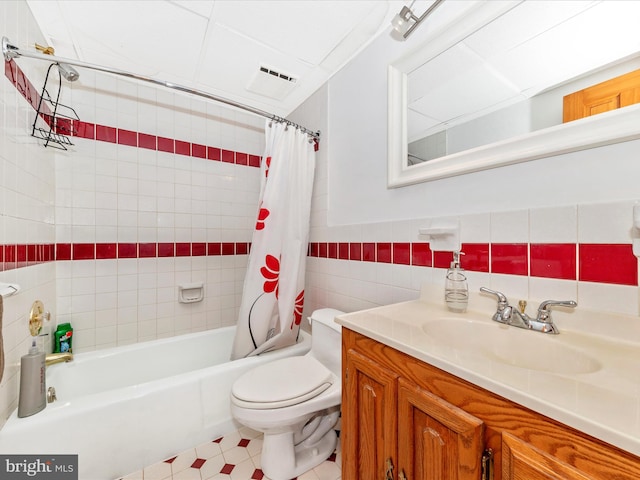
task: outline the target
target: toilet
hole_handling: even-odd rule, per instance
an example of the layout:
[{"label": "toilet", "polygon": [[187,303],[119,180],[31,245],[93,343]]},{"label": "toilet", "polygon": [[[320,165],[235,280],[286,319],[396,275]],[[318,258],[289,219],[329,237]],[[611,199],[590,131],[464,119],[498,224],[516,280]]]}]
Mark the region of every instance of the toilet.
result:
[{"label": "toilet", "polygon": [[233,384],[231,394],[231,411],[234,418],[242,424],[264,434],[261,458],[261,470],[272,480],[290,480],[319,465],[334,452],[337,442],[337,436],[334,428],[340,416],[341,392],[341,326],[334,322],[334,317],[345,312],[327,308],[314,311],[309,319],[312,326],[312,348],[306,355],[280,359],[260,366],[242,375]]}]

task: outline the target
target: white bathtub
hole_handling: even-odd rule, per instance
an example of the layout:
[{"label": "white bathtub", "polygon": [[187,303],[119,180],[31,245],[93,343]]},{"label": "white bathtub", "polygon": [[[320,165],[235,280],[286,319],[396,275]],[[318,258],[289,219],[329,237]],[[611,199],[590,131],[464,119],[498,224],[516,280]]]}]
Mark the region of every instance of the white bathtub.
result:
[{"label": "white bathtub", "polygon": [[302,331],[297,345],[254,357],[229,362],[235,327],[226,327],[209,331],[75,355],[73,362],[49,366],[47,370],[47,387],[55,387],[58,399],[38,414],[25,418],[18,418],[15,410],[0,432],[0,452],[4,454],[78,454],[80,480],[114,479],[135,471],[222,435],[237,428],[231,417],[229,399],[231,386],[239,375],[259,364],[286,356],[303,355],[311,348],[310,336]]}]

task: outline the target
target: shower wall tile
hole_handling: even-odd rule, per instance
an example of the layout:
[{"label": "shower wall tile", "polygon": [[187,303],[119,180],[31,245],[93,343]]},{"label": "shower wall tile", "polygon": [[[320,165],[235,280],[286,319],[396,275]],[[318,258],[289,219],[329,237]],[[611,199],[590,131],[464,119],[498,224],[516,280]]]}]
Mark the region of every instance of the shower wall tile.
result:
[{"label": "shower wall tile", "polygon": [[[32,145],[48,163],[48,169],[36,168],[42,179],[36,183],[17,166],[17,152],[9,152],[9,162],[4,161],[13,142],[0,142],[3,161],[0,270],[21,274],[31,263],[52,262],[58,253],[59,276],[51,284],[58,285],[58,309],[52,308],[58,321],[71,321],[77,330],[75,346],[77,352],[235,323],[246,262],[227,262],[228,257],[246,257],[249,251],[259,192],[259,169],[264,142],[264,120],[168,92],[92,72],[83,72],[81,83],[64,85],[63,100],[76,106],[82,120],[69,125],[75,145],[64,155]],[[43,78],[39,69],[10,63],[2,92],[3,106],[9,94],[16,113],[2,107],[3,139],[7,132],[5,118],[11,118],[13,131],[22,136],[30,121],[25,118],[32,113],[30,78]],[[177,284],[214,278],[216,282],[206,286],[206,298],[202,305],[177,305]],[[27,183],[41,194],[46,208],[34,208],[16,186]],[[40,246],[31,235],[34,222],[45,222],[47,240]],[[14,125],[21,114],[25,117],[23,125]],[[223,260],[212,263],[210,256]]]},{"label": "shower wall tile", "polygon": [[[2,319],[5,368],[0,388],[0,428],[13,408],[17,406],[20,357],[27,352],[30,341],[27,317],[33,301],[39,298],[55,318],[57,310],[54,255],[56,228],[54,224],[56,199],[54,154],[40,145],[38,140],[30,137],[31,127],[35,114],[33,106],[45,77],[47,65],[36,62],[5,62],[0,80],[0,282],[20,284],[21,291],[16,295],[4,299],[4,310]],[[0,2],[0,31],[19,46],[45,42],[25,2]]]}]

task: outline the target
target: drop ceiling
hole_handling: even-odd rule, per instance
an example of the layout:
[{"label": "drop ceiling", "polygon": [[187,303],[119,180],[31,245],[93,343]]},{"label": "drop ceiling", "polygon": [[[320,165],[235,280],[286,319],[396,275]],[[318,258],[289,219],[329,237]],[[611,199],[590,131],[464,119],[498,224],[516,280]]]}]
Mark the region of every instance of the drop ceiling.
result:
[{"label": "drop ceiling", "polygon": [[58,56],[120,69],[193,88],[285,117],[321,86],[344,64],[381,33],[389,31],[390,20],[405,2],[394,0],[304,0],[300,1],[192,0],[138,0],[130,1],[26,0],[47,40]]}]

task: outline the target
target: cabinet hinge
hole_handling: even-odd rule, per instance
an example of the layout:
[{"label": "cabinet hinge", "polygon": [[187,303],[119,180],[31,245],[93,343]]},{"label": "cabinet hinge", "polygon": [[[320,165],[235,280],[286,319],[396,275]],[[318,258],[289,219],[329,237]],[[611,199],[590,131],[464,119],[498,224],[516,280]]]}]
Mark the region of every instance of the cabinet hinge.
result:
[{"label": "cabinet hinge", "polygon": [[493,453],[492,449],[488,448],[483,453],[481,461],[481,468],[482,472],[481,477],[482,480],[493,480]]}]

